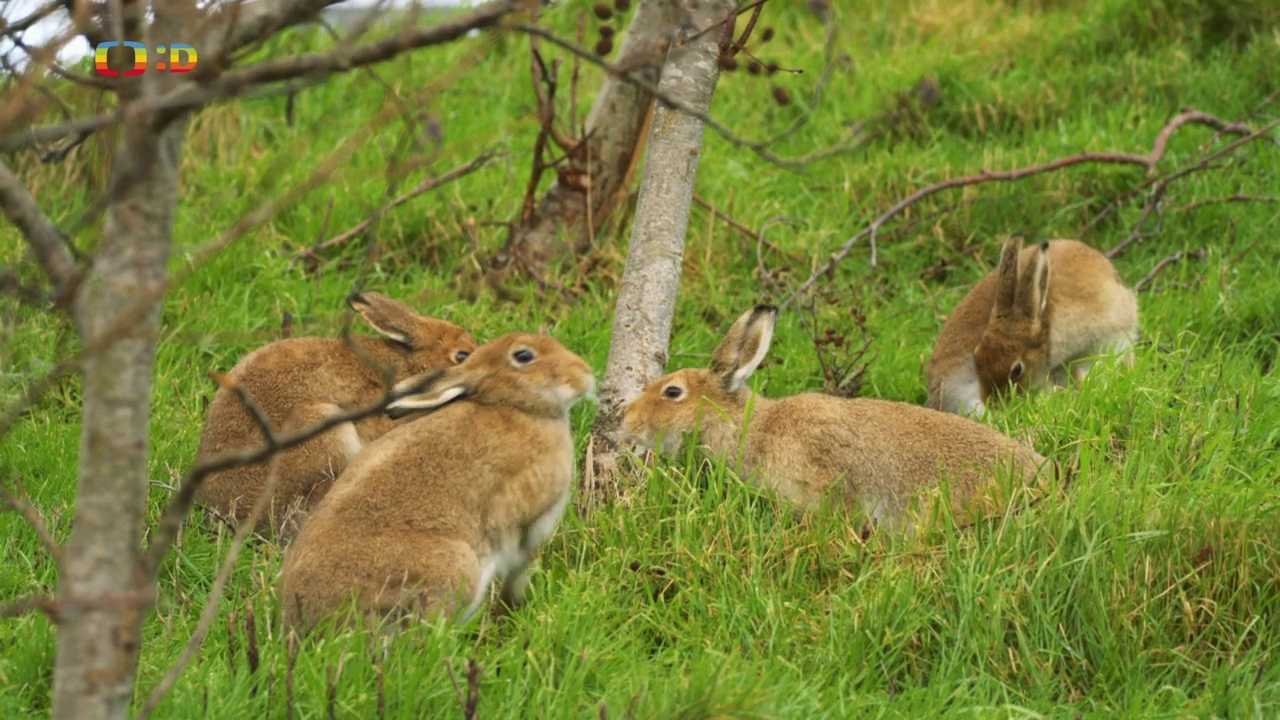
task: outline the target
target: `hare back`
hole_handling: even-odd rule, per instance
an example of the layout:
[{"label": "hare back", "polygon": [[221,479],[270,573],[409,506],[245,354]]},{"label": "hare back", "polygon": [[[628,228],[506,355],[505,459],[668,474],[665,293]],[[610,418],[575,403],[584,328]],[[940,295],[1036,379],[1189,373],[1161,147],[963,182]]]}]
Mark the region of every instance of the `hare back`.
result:
[{"label": "hare back", "polygon": [[900,499],[937,484],[945,477],[965,496],[993,478],[1000,467],[1013,462],[1025,478],[1034,475],[1043,459],[1030,449],[987,426],[968,419],[904,403],[872,399],[848,400],[826,395],[803,394],[775,402],[751,422],[747,461],[785,494],[805,505],[814,505],[833,490],[864,506],[897,505]]}]

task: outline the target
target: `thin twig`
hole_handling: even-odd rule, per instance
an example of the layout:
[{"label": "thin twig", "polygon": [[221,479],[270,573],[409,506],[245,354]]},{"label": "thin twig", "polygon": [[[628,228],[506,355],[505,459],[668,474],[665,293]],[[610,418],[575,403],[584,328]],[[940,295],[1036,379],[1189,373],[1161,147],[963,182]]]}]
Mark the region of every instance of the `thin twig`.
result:
[{"label": "thin twig", "polygon": [[61,546],[53,537],[43,516],[39,511],[16,487],[12,490],[3,483],[0,483],[0,500],[6,504],[25,519],[35,532],[43,547],[56,562],[60,564],[61,560]]},{"label": "thin twig", "polygon": [[[256,499],[247,518],[240,522],[206,599],[197,624],[177,660],[171,665],[162,678],[153,688],[137,717],[141,720],[147,719],[172,688],[182,673],[199,652],[216,617],[219,603],[245,543],[271,502],[279,479],[279,472],[269,471],[267,481]],[[220,386],[231,389],[258,426],[265,439],[264,448],[269,458],[281,449],[281,443],[260,405],[239,384],[230,382],[223,376],[217,376]]]},{"label": "thin twig", "polygon": [[[382,215],[414,198],[471,173],[479,169],[494,159],[504,154],[500,151],[489,150],[469,162],[454,168],[441,175],[425,179],[416,186],[383,205],[375,211],[374,215]],[[358,236],[370,227],[373,221],[371,216],[345,231],[298,254],[301,255],[315,255],[322,251],[345,243]]]},{"label": "thin twig", "polygon": [[1141,292],[1147,289],[1158,275],[1169,266],[1186,259],[1203,259],[1207,253],[1203,248],[1190,251],[1178,251],[1160,260],[1134,287],[1135,292]]},{"label": "thin twig", "polygon": [[1188,203],[1173,209],[1169,212],[1175,213],[1190,212],[1205,206],[1219,204],[1256,202],[1261,203],[1280,203],[1280,197],[1266,196],[1258,196],[1243,194],[1234,194],[1229,196],[1205,199]]}]

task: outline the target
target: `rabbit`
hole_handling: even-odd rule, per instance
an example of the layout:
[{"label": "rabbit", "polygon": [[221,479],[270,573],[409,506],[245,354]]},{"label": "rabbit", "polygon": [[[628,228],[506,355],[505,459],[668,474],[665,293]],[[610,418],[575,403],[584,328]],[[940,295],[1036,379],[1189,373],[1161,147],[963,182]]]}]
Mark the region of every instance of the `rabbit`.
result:
[{"label": "rabbit", "polygon": [[392,416],[431,410],[400,425],[367,446],[349,466],[286,551],[282,575],[282,600],[286,625],[303,633],[353,600],[360,615],[374,620],[472,616],[486,598],[492,581],[501,578],[501,599],[509,609],[522,602],[532,560],[554,531],[566,507],[574,471],[574,446],[568,416],[571,406],[595,390],[592,368],[550,336],[514,333],[479,346],[465,363],[444,370],[419,392],[394,401],[387,409]]},{"label": "rabbit", "polygon": [[[349,343],[339,338],[304,337],[275,341],[247,355],[231,370],[211,403],[201,437],[197,463],[227,452],[255,449],[266,440],[246,408],[230,386],[239,385],[260,406],[277,435],[306,427],[334,414],[373,404],[384,394],[384,371],[390,370],[393,380],[406,381],[422,373],[451,366],[464,361],[477,345],[470,334],[454,323],[419,315],[410,308],[377,292],[351,294],[347,303],[382,337],[352,336]],[[268,511],[261,515],[257,529],[287,542],[308,510],[318,502],[347,463],[364,445],[393,427],[391,419],[378,415],[353,423],[344,423],[290,450],[277,453],[271,461],[230,469],[210,475],[198,490],[197,500],[205,507],[235,523],[247,520],[257,497],[267,485],[272,472],[277,476]]]},{"label": "rabbit", "polygon": [[1004,242],[999,267],[976,284],[943,325],[927,368],[928,407],[973,417],[984,414],[989,401],[1016,386],[1028,391],[1066,385],[1068,372],[1078,381],[1085,377],[1095,356],[1108,352],[1120,354],[1125,365],[1133,365],[1132,349],[1138,338],[1138,306],[1135,292],[1124,285],[1113,265],[1102,253],[1076,240],[1058,239],[1023,250],[1020,238]]},{"label": "rabbit", "polygon": [[707,450],[728,460],[741,475],[772,490],[807,511],[832,498],[862,510],[870,521],[887,529],[904,529],[912,502],[928,502],[927,492],[939,488],[943,479],[950,480],[950,506],[957,521],[968,522],[993,488],[1000,470],[1011,468],[1019,481],[1034,479],[1047,461],[1031,449],[976,421],[909,404],[875,399],[849,399],[811,392],[773,400],[753,393],[744,383],[764,360],[771,342],[778,310],[763,304],[741,315],[714,352],[709,369],[683,369],[656,379],[623,407],[621,440],[670,453],[678,448],[683,435],[697,431]]}]

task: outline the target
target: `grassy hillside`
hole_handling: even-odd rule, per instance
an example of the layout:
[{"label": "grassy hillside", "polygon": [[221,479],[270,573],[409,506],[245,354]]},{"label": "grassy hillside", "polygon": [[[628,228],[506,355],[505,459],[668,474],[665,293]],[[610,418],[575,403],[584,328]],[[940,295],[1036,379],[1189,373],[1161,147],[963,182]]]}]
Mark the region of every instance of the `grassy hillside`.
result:
[{"label": "grassy hillside", "polygon": [[[1204,250],[1204,257],[1170,266],[1140,298],[1144,339],[1133,371],[1101,366],[1078,391],[1013,400],[990,421],[1079,472],[1070,488],[1024,512],[910,541],[879,534],[865,541],[835,513],[804,517],[692,451],[654,467],[629,505],[566,520],[545,551],[526,606],[509,618],[413,628],[388,646],[361,633],[329,633],[302,643],[292,676],[298,717],[458,717],[468,658],[478,663],[480,717],[1275,717],[1280,715],[1280,325],[1280,202],[1189,204],[1234,195],[1280,195],[1280,146],[1256,144],[1172,187],[1161,223],[1117,263],[1130,284],[1175,250]],[[472,39],[336,79],[297,96],[289,125],[281,96],[216,107],[194,119],[186,148],[173,270],[187,272],[193,251],[251,209],[301,183],[353,132],[369,139],[333,177],[174,286],[166,302],[153,405],[153,513],[191,462],[211,385],[205,373],[230,368],[245,351],[279,336],[282,314],[292,314],[295,334],[333,334],[342,322],[342,299],[355,286],[380,289],[487,336],[545,326],[602,372],[628,228],[625,219],[607,227],[581,298],[569,302],[530,283],[511,283],[517,302],[498,301],[476,278],[477,265],[503,242],[504,230],[484,223],[516,215],[536,129],[524,38]],[[697,192],[750,228],[775,218],[760,277],[755,243],[697,209],[690,227],[670,366],[701,364],[733,317],[754,302],[779,299],[848,236],[913,187],[945,177],[1042,161],[1086,149],[1146,152],[1160,126],[1184,105],[1257,124],[1279,115],[1280,9],[1268,0],[849,0],[835,3],[839,26],[835,72],[810,122],[776,150],[799,156],[839,140],[851,122],[889,116],[873,143],[796,173],[780,170],[709,134]],[[1073,236],[1105,249],[1126,238],[1142,204],[1129,204],[1090,225],[1112,198],[1141,180],[1135,168],[1086,166],[1013,184],[982,186],[921,204],[910,233],[883,238],[877,268],[859,248],[826,283],[815,307],[817,328],[871,341],[862,395],[923,403],[923,365],[944,315],[995,261],[1002,235]],[[243,555],[208,642],[158,713],[164,717],[285,717],[287,650],[279,632],[279,548],[257,541]],[[767,137],[789,126],[822,72],[824,28],[801,3],[770,3],[763,17],[778,35],[758,53],[804,74],[724,75],[712,111],[747,138]],[[66,381],[0,442],[0,480],[19,479],[64,538],[72,515],[79,426],[78,382]],[[506,158],[385,217],[375,253],[352,243],[310,272],[293,254],[360,221],[387,196],[387,165],[408,153],[402,121],[373,122],[393,102],[430,114],[440,131],[439,156],[400,187],[498,146]],[[145,630],[139,703],[191,636],[229,535],[197,512],[163,571],[159,603]],[[0,716],[47,714],[55,631],[43,616],[0,620]],[[8,404],[27,380],[75,349],[66,324],[0,296],[0,400]],[[48,213],[69,226],[101,187],[106,144],[94,140],[57,166],[17,162]],[[822,387],[807,311],[782,316],[771,357],[752,382],[772,396]],[[32,532],[14,514],[0,514],[0,600],[55,585],[55,572]],[[1162,166],[1170,170],[1199,158],[1214,139],[1210,130],[1192,127],[1177,135]],[[0,264],[38,279],[12,227],[0,227]],[[590,5],[574,0],[549,9],[551,21],[569,29]],[[278,40],[262,52],[281,53],[325,42],[305,33]],[[780,108],[770,100],[770,83],[786,87],[798,103]],[[924,78],[936,89],[936,103],[909,99]],[[593,409],[581,406],[573,420],[583,440]],[[246,639],[242,620],[252,610],[256,641]],[[584,69],[584,96],[600,82]]]}]

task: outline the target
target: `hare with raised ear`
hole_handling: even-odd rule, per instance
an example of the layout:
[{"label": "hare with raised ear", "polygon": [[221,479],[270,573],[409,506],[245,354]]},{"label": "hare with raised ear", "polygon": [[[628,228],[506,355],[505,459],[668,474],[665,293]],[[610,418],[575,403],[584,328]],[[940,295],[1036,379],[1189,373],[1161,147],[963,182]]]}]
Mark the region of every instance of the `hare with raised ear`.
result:
[{"label": "hare with raised ear", "polygon": [[1030,391],[1067,384],[1068,374],[1082,380],[1097,355],[1112,352],[1122,354],[1126,364],[1132,364],[1132,348],[1138,337],[1138,310],[1135,292],[1125,286],[1113,265],[1102,253],[1076,240],[1054,240],[1023,250],[1021,238],[1005,241],[997,269],[983,278],[957,306],[941,330],[927,368],[928,404],[933,408],[966,415],[982,414],[991,398],[1015,387]]},{"label": "hare with raised ear", "polygon": [[978,422],[908,404],[872,399],[846,399],[823,394],[802,394],[774,400],[755,394],[744,384],[768,353],[777,312],[772,306],[758,306],[739,317],[714,353],[710,369],[683,369],[655,380],[625,407],[622,425],[624,439],[670,451],[679,445],[681,436],[698,431],[707,450],[726,459],[742,474],[806,509],[831,498],[861,508],[872,521],[890,528],[902,526],[913,503],[923,512],[945,482],[953,516],[962,523],[995,507],[998,476],[1011,470],[1018,483],[1032,482],[1046,461],[1032,450]]},{"label": "hare with raised ear", "polygon": [[[285,339],[268,344],[242,358],[230,372],[211,403],[201,437],[197,463],[227,452],[253,450],[266,441],[251,415],[230,386],[238,385],[259,405],[277,434],[299,430],[332,415],[372,404],[383,395],[387,371],[396,382],[462,362],[476,346],[470,334],[452,322],[419,315],[410,308],[377,292],[350,295],[347,302],[381,337],[352,336],[348,339],[309,337]],[[238,523],[247,519],[255,502],[275,474],[269,507],[259,520],[258,530],[274,532],[283,540],[291,536],[306,512],[320,500],[345,465],[364,445],[390,429],[393,423],[385,417],[376,416],[354,423],[344,423],[292,449],[276,454],[271,461],[226,470],[207,477],[196,495],[200,504]]]},{"label": "hare with raised ear", "polygon": [[482,604],[494,579],[501,579],[501,598],[511,608],[522,600],[531,561],[557,525],[569,499],[574,463],[574,446],[568,418],[569,408],[595,388],[591,367],[552,338],[543,335],[511,334],[478,347],[466,363],[442,371],[419,393],[395,401],[388,410],[394,414],[430,411],[427,415],[410,419],[372,443],[349,465],[325,501],[311,515],[286,553],[283,568],[282,599],[286,624],[303,631],[351,603],[366,618],[395,620],[440,614],[470,616]]}]

